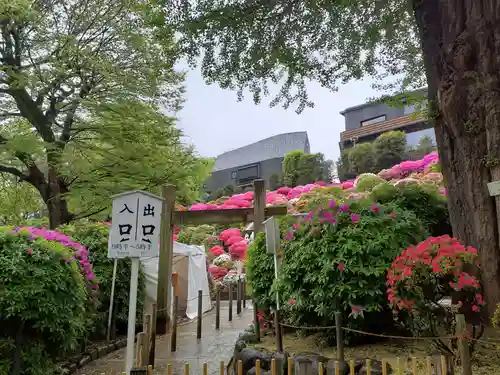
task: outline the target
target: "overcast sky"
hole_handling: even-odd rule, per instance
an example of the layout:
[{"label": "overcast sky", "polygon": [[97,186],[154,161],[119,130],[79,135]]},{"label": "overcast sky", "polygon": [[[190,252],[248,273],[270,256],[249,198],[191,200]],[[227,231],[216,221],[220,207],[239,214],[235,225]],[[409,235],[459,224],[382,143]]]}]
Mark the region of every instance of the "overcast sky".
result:
[{"label": "overcast sky", "polygon": [[179,116],[180,120],[179,125],[183,130],[189,142],[195,145],[197,150],[201,156],[214,157],[222,153],[280,133],[299,131],[307,131],[309,138],[312,152],[322,152],[326,158],[336,160],[339,155],[339,133],[344,130],[344,117],[338,113],[350,106],[361,104],[371,97],[381,95],[370,88],[371,81],[367,80],[350,83],[341,87],[338,92],[331,92],[322,88],[316,84],[309,85],[309,98],[316,103],[314,108],[306,108],[302,114],[297,115],[292,107],[285,111],[282,107],[269,108],[270,98],[264,98],[262,104],[255,105],[251,96],[245,96],[244,102],[237,102],[236,93],[222,89],[216,85],[206,85],[198,69],[188,72],[187,83],[187,101]]}]

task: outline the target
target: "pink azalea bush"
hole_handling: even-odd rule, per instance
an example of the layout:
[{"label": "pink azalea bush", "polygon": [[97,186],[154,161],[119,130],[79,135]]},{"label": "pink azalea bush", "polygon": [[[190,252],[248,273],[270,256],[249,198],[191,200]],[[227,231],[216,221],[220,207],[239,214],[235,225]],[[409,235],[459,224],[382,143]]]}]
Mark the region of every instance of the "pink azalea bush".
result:
[{"label": "pink azalea bush", "polygon": [[88,249],[83,245],[74,241],[68,236],[61,233],[44,228],[26,227],[21,227],[15,228],[12,231],[21,233],[25,232],[29,233],[29,238],[34,241],[38,238],[42,238],[48,241],[54,241],[72,250],[73,256],[64,260],[67,262],[71,262],[76,261],[81,269],[89,287],[93,289],[98,289],[98,285],[95,281],[95,274],[93,273],[92,266],[90,262]]},{"label": "pink azalea bush", "polygon": [[5,374],[16,373],[14,364],[11,359],[15,357],[16,349],[22,356],[18,373],[23,374],[54,374],[59,372],[55,362],[67,350],[74,349],[79,341],[85,338],[92,323],[90,319],[93,309],[88,305],[94,292],[88,288],[94,284],[92,270],[84,246],[71,240],[60,233],[27,227],[22,228],[0,227],[0,277],[2,288],[0,303],[0,335],[2,343],[0,347],[0,373]]},{"label": "pink azalea bush", "polygon": [[[323,181],[318,181],[314,183],[292,187],[281,187],[273,191],[266,192],[265,202],[267,206],[286,206],[289,213],[304,212],[304,206],[309,204],[315,205],[314,198],[308,203],[311,194],[315,195],[319,192],[329,188],[335,187],[343,192],[344,199],[365,199],[368,193],[356,191],[356,182],[359,176],[356,179],[328,184]],[[209,266],[209,271],[214,278],[225,276],[230,270],[223,266],[227,256],[231,261],[245,260],[248,245],[239,228],[231,228],[223,231],[216,237],[206,240],[208,258],[213,262]],[[442,174],[435,171],[439,161],[437,153],[433,152],[416,161],[405,161],[390,168],[381,171],[376,175],[384,180],[389,181],[392,185],[407,184],[426,182],[440,184],[442,183]],[[228,197],[223,197],[215,202],[205,203],[196,203],[186,208],[192,211],[203,210],[217,210],[249,208],[253,207],[254,191],[244,192]],[[175,228],[174,241],[178,238],[181,228]],[[351,219],[354,224],[360,219],[354,214]],[[440,188],[440,194],[446,197],[446,189]],[[181,206],[176,209],[182,210],[187,209]],[[216,261],[221,264],[216,265],[212,264]],[[343,206],[339,206],[339,210],[343,210]]]},{"label": "pink azalea bush", "polygon": [[[436,182],[437,183],[442,183],[442,174],[432,170],[438,164],[439,160],[437,152],[433,152],[424,156],[423,159],[414,161],[404,161],[396,165],[389,169],[385,169],[379,172],[378,176],[385,180],[395,183],[400,180],[406,179],[412,174],[423,174],[422,179]],[[337,186],[344,190],[349,191],[354,188],[356,179],[337,183],[330,183],[328,184],[323,181],[317,181],[311,184],[301,185],[294,187],[281,187],[274,191],[270,191],[266,193],[266,205],[284,205],[299,198],[303,195],[309,193],[314,189],[319,189]],[[196,203],[187,208],[192,211],[201,210],[230,209],[248,208],[253,206],[254,193],[252,191],[244,193],[236,194],[230,197],[221,204],[211,203]],[[410,181],[416,180],[418,182],[421,180],[414,179]],[[404,180],[404,183],[411,180]]]}]

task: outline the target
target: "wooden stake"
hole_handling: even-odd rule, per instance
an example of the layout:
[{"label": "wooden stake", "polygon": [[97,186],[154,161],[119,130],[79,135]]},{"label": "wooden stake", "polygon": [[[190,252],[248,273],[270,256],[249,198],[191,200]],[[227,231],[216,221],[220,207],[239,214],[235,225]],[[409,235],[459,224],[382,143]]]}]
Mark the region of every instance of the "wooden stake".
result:
[{"label": "wooden stake", "polygon": [[197,326],[197,339],[201,339],[202,331],[202,322],[203,308],[202,303],[203,305],[203,292],[202,290],[198,290],[198,307]]},{"label": "wooden stake", "polygon": [[146,314],[143,319],[144,323],[143,324],[144,339],[142,351],[142,366],[146,366],[149,365],[148,360],[149,362],[150,338],[151,315],[150,314]]},{"label": "wooden stake", "polygon": [[178,302],[179,298],[176,294],[176,296],[174,296],[174,303],[173,314],[172,323],[171,344],[171,352],[175,352],[176,350],[177,330],[177,320]]},{"label": "wooden stake", "polygon": [[152,367],[154,370],[156,340],[156,316],[157,312],[156,311],[157,309],[156,304],[152,304],[152,309],[151,332],[150,350],[149,353],[149,363]]},{"label": "wooden stake", "polygon": [[260,325],[258,317],[258,307],[257,303],[254,302],[253,306],[254,324],[255,336],[257,341],[260,341]]},{"label": "wooden stake", "polygon": [[162,188],[163,206],[161,226],[160,248],[159,257],[158,275],[157,298],[158,311],[155,330],[157,334],[164,335],[168,330],[167,325],[170,319],[169,315],[170,313],[169,309],[171,301],[170,290],[170,279],[172,271],[173,245],[173,213],[175,208],[176,190],[173,185],[164,185]]},{"label": "wooden stake", "polygon": [[283,352],[283,339],[281,331],[280,318],[280,311],[275,309],[274,316],[275,331],[276,337],[276,346],[277,352]]},{"label": "wooden stake", "polygon": [[242,296],[243,308],[246,308],[246,280],[245,278],[242,282]]},{"label": "wooden stake", "polygon": [[264,232],[264,227],[263,223],[266,217],[265,208],[266,210],[265,197],[266,194],[265,189],[265,181],[260,179],[253,182],[254,188],[254,232],[254,236],[261,232]]},{"label": "wooden stake", "polygon": [[237,303],[236,307],[237,315],[240,315],[242,311],[241,299],[241,295],[242,285],[241,280],[238,276],[237,284],[236,285]]},{"label": "wooden stake", "polygon": [[220,329],[220,290],[221,289],[217,288],[216,293],[216,316],[215,329],[218,330]]},{"label": "wooden stake", "polygon": [[459,337],[458,342],[459,349],[462,368],[462,375],[472,375],[472,371],[469,344],[467,338],[467,327],[464,314],[456,314],[456,322],[457,336]]},{"label": "wooden stake", "polygon": [[229,317],[229,322],[233,321],[232,320],[233,299],[233,285],[231,281],[230,280],[228,284],[229,294],[229,311],[228,309]]},{"label": "wooden stake", "polygon": [[337,351],[337,360],[341,362],[341,364],[344,360],[344,343],[343,339],[342,322],[342,316],[341,312],[335,312],[336,337]]}]

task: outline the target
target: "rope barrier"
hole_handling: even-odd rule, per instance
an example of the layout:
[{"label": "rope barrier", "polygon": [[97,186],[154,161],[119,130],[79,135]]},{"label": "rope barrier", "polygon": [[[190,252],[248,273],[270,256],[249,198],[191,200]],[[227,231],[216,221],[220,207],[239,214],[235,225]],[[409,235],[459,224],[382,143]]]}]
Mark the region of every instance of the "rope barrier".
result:
[{"label": "rope barrier", "polygon": [[[407,336],[387,335],[369,332],[354,329],[346,327],[341,327],[341,329],[347,331],[364,335],[369,336],[392,339],[405,340],[416,340],[414,341],[422,340],[440,340],[461,339],[465,338],[461,336],[435,336],[437,337],[429,336],[421,336],[419,337]],[[278,323],[285,327],[297,329],[312,330],[319,330],[336,329],[336,325],[330,326],[298,326],[292,325],[285,323]],[[265,319],[261,319],[267,323],[274,324],[274,322]]]}]

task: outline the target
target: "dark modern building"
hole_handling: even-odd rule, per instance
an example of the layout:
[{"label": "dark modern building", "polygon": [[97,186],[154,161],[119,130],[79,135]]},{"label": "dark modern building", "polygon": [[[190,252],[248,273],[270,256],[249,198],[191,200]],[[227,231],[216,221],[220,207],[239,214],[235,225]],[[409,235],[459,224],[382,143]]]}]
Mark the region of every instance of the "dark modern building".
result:
[{"label": "dark modern building", "polygon": [[215,165],[211,176],[207,181],[205,185],[207,193],[209,194],[229,185],[233,185],[244,189],[252,184],[255,179],[264,179],[268,189],[270,177],[274,174],[278,174],[281,179],[282,173],[282,164],[285,154],[294,150],[301,150],[310,154],[310,145],[307,132],[292,132],[273,136],[237,149],[223,153],[216,158]]},{"label": "dark modern building", "polygon": [[[345,131],[341,132],[340,137],[340,149],[348,148],[358,143],[373,141],[377,137],[384,132],[397,130],[407,132],[407,141],[409,146],[413,146],[417,145],[421,137],[428,136],[435,142],[435,135],[433,127],[423,118],[414,112],[416,111],[415,105],[407,105],[405,99],[402,99],[401,105],[399,105],[377,102],[371,102],[348,108],[341,112],[345,119]],[[414,91],[414,94],[426,95],[426,89]]]}]

